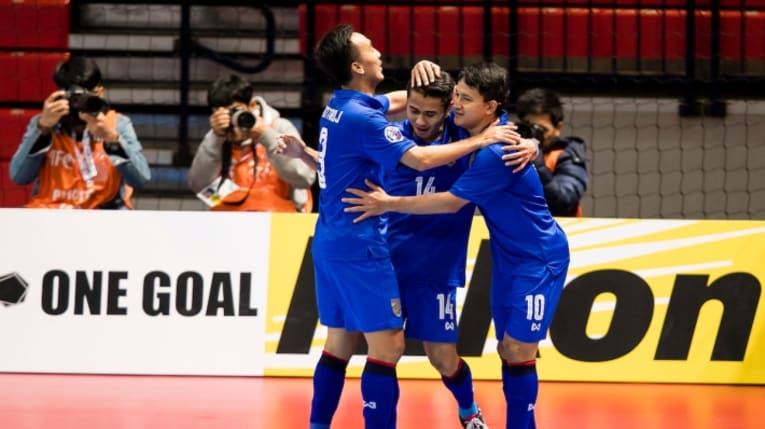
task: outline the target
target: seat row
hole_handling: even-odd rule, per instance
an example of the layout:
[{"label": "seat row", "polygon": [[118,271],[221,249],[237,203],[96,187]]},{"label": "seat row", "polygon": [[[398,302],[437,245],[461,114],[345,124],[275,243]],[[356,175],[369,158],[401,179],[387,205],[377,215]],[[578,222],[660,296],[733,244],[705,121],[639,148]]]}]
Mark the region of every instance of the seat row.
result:
[{"label": "seat row", "polygon": [[[491,43],[490,50],[495,59],[510,56],[511,34],[517,34],[517,50],[521,67],[543,71],[566,64],[569,68],[579,64],[582,72],[610,72],[609,67],[622,60],[632,61],[637,69],[632,71],[652,71],[658,73],[683,72],[688,37],[694,37],[694,55],[697,60],[706,61],[712,57],[712,14],[710,10],[695,10],[694,31],[688,32],[686,20],[687,12],[684,8],[544,7],[520,7],[517,11],[517,28],[510,28],[510,8],[491,6],[491,30],[484,25],[484,8],[479,6],[428,6],[332,5],[315,5],[315,34],[319,36],[341,22],[349,23],[372,39],[388,61],[407,66],[411,59],[434,58],[449,63],[458,57],[465,63],[482,58],[487,43]],[[721,62],[726,73],[761,74],[765,66],[765,10],[739,10],[721,10],[719,37]],[[300,6],[301,52],[307,52],[307,5]],[[755,6],[765,6],[765,0],[748,2]],[[666,0],[667,5],[685,2]],[[491,31],[488,40],[483,35]]]}]

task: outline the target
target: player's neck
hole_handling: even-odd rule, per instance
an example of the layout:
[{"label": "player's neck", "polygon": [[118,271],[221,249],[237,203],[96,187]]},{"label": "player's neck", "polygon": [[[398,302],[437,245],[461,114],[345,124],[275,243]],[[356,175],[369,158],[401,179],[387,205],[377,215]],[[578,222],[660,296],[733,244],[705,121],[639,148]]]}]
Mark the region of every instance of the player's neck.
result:
[{"label": "player's neck", "polygon": [[480,134],[493,123],[497,119],[494,117],[486,117],[474,127],[466,128],[471,136],[475,136]]},{"label": "player's neck", "polygon": [[342,86],[343,89],[354,90],[363,93],[367,95],[374,96],[376,90],[376,86],[369,82],[361,79],[355,79],[350,82],[346,85]]}]

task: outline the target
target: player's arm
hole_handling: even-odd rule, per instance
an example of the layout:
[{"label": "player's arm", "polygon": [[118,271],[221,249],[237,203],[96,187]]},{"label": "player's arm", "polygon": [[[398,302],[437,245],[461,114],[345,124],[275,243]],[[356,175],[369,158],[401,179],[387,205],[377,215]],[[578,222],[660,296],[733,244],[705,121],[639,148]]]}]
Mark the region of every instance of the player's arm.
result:
[{"label": "player's arm", "polygon": [[447,191],[414,196],[391,196],[386,193],[383,188],[366,179],[365,184],[371,189],[368,191],[352,188],[345,189],[354,197],[345,197],[340,200],[351,205],[345,208],[345,212],[362,214],[354,219],[354,223],[362,221],[373,216],[377,216],[390,211],[413,214],[437,214],[454,213],[470,202]]},{"label": "player's arm", "polygon": [[387,111],[385,113],[389,115],[394,115],[402,113],[406,111],[407,94],[406,90],[399,90],[395,91],[389,92],[383,95],[388,98],[389,102],[389,106]]},{"label": "player's arm", "polygon": [[514,129],[514,125],[499,125],[495,123],[479,134],[454,143],[440,145],[414,146],[405,152],[400,161],[403,164],[418,171],[422,171],[450,163],[481,148],[497,142],[515,145],[521,142],[521,137]]}]

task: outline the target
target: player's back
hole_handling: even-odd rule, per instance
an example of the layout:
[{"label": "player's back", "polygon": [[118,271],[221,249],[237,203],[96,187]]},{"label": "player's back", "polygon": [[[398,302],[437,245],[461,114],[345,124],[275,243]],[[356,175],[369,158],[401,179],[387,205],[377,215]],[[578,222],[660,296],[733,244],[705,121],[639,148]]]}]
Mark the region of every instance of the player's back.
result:
[{"label": "player's back", "polygon": [[346,189],[352,187],[366,190],[364,180],[378,178],[380,165],[397,166],[401,156],[413,143],[405,141],[399,131],[389,123],[384,114],[388,107],[387,97],[374,97],[350,90],[338,89],[323,112],[319,124],[319,162],[318,177],[320,189],[319,214],[313,244],[316,252],[325,258],[350,259],[369,256],[363,251],[387,253],[387,247],[380,232],[380,217],[374,217],[359,223],[353,223],[354,213],[344,213],[345,204],[340,201],[342,197],[348,195]]}]

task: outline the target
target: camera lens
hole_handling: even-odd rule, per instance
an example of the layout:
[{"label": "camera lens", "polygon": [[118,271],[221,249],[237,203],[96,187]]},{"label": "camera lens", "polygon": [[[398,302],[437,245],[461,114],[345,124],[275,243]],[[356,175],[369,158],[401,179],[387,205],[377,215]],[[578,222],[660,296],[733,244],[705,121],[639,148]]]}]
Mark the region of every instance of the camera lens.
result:
[{"label": "camera lens", "polygon": [[109,109],[109,104],[103,99],[79,86],[73,86],[66,90],[65,96],[68,100],[72,110],[86,113],[96,117],[100,113],[106,113]]},{"label": "camera lens", "polygon": [[234,126],[245,129],[250,129],[254,127],[256,123],[256,118],[254,114],[248,111],[240,109],[235,109],[231,114],[231,121]]},{"label": "camera lens", "polygon": [[81,99],[79,110],[95,116],[99,113],[103,112],[104,113],[109,110],[109,106],[107,102],[101,98],[97,96],[93,95],[86,95]]}]

